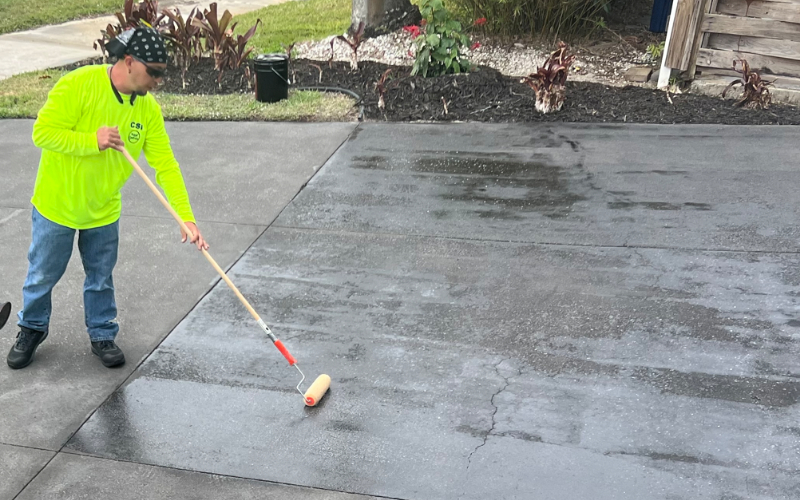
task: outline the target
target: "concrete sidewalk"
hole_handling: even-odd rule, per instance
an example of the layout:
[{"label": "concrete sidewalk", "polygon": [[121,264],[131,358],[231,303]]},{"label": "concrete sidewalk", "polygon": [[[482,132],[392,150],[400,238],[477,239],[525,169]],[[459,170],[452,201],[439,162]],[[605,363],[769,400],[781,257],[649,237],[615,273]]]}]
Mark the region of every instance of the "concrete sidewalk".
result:
[{"label": "concrete sidewalk", "polygon": [[[102,36],[101,32],[109,24],[115,24],[119,21],[113,15],[73,21],[57,25],[47,26],[31,30],[0,35],[0,80],[17,74],[64,65],[102,54],[93,48],[93,42]],[[269,5],[281,3],[288,0],[226,0],[217,4],[220,15],[226,9],[235,15],[259,9]],[[185,17],[195,7],[208,8],[209,2],[175,4]],[[162,3],[160,7],[165,8],[171,3]]]}]

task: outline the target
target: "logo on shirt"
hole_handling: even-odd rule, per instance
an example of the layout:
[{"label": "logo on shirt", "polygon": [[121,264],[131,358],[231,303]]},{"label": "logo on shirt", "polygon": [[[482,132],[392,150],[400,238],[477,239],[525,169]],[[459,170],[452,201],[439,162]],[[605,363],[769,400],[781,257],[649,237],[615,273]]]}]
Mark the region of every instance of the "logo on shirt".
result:
[{"label": "logo on shirt", "polygon": [[134,121],[133,120],[130,124],[131,133],[129,133],[128,140],[129,143],[135,143],[139,141],[141,137],[141,132],[140,132],[143,128],[142,124]]}]

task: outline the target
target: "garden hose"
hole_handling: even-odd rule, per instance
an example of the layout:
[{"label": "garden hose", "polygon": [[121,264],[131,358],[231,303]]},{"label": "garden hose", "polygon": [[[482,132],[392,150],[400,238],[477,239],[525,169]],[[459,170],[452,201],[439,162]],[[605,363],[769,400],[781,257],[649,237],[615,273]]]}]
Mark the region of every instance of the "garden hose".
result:
[{"label": "garden hose", "polygon": [[[362,101],[362,97],[351,90],[338,87],[318,86],[304,86],[294,88],[295,90],[300,91],[336,92],[337,93],[341,93],[347,95],[356,99],[356,104],[359,108],[358,120],[362,122],[364,114],[364,107]],[[268,68],[281,80],[286,83],[289,88],[292,88],[292,84],[272,67]]]},{"label": "garden hose", "polygon": [[359,113],[358,120],[362,122],[364,114],[364,107],[361,96],[350,90],[338,87],[316,86],[295,87],[294,90],[301,91],[335,92],[344,94],[354,98],[356,100],[356,104],[359,108]]}]

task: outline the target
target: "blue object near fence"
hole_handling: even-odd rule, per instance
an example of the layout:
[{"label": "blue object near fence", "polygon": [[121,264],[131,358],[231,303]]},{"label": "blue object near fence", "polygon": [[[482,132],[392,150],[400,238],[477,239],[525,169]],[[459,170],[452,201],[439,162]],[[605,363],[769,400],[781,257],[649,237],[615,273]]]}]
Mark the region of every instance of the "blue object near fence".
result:
[{"label": "blue object near fence", "polygon": [[662,33],[666,32],[668,15],[670,15],[672,7],[672,0],[654,0],[649,31],[656,33]]}]

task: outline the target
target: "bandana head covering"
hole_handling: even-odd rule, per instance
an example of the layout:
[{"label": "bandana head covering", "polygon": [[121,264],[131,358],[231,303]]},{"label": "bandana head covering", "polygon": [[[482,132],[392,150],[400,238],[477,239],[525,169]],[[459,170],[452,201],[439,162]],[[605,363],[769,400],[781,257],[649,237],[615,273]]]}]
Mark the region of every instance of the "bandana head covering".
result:
[{"label": "bandana head covering", "polygon": [[106,45],[108,52],[118,58],[121,58],[128,54],[146,63],[167,63],[167,54],[163,39],[159,33],[154,29],[148,26],[139,26],[139,27],[128,29],[115,38],[109,41]]}]

